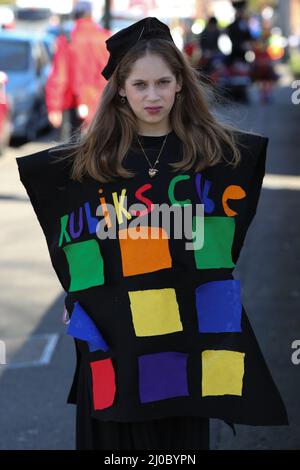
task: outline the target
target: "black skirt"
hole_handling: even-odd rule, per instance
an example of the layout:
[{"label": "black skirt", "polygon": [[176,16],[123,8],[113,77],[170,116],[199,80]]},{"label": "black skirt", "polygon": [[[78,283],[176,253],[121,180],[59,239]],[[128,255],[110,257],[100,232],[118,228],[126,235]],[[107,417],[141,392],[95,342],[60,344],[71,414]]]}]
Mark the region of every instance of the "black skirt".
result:
[{"label": "black skirt", "polygon": [[128,423],[114,422],[106,422],[95,419],[85,414],[78,407],[77,420],[76,445],[76,450],[176,450],[209,450],[209,419],[196,417],[178,417],[166,418],[149,421]]},{"label": "black skirt", "polygon": [[186,417],[178,417],[164,418],[139,422],[123,422],[101,421],[90,416],[88,391],[86,386],[80,385],[80,391],[77,395],[76,416],[76,450],[186,450],[209,449],[209,418],[192,416]]}]

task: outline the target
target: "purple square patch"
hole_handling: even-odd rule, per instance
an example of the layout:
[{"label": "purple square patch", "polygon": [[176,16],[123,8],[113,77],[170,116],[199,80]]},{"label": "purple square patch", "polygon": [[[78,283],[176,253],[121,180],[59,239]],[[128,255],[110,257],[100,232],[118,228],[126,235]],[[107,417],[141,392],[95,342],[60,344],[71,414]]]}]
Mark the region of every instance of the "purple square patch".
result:
[{"label": "purple square patch", "polygon": [[188,354],[179,352],[161,352],[163,353],[148,354],[139,357],[139,376],[140,398],[142,403],[161,400],[169,398],[189,395],[187,379],[187,362]]}]

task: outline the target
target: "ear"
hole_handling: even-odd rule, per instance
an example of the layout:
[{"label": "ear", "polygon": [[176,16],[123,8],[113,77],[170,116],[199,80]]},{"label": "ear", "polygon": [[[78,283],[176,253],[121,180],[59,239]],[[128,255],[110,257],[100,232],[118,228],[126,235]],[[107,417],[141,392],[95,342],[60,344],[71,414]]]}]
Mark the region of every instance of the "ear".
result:
[{"label": "ear", "polygon": [[126,95],[126,93],[124,89],[122,88],[121,87],[118,91],[120,95],[121,96],[125,97]]}]

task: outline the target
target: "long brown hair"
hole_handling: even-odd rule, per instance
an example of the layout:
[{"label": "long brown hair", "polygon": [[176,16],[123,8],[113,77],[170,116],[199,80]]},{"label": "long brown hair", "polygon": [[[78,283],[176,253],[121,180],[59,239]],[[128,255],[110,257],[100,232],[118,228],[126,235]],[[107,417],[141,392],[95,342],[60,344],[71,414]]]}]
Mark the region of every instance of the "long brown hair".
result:
[{"label": "long brown hair", "polygon": [[[65,146],[66,152],[59,159],[72,159],[70,178],[81,182],[83,176],[87,174],[102,183],[113,181],[117,178],[132,178],[136,174],[122,167],[122,161],[138,134],[137,118],[128,104],[121,104],[118,90],[123,87],[135,61],[149,54],[158,55],[163,59],[182,86],[179,99],[175,100],[169,116],[171,127],[183,144],[183,156],[182,161],[170,164],[174,171],[180,170],[185,171],[191,169],[195,164],[195,172],[201,171],[207,167],[215,165],[224,159],[230,164],[237,166],[241,158],[235,134],[235,129],[231,124],[218,122],[210,110],[214,92],[204,75],[190,64],[184,54],[170,41],[153,38],[149,40],[140,40],[130,49],[120,62],[104,88],[96,113],[86,132],[81,135],[76,141]],[[225,149],[231,154],[232,158],[227,161]]]}]

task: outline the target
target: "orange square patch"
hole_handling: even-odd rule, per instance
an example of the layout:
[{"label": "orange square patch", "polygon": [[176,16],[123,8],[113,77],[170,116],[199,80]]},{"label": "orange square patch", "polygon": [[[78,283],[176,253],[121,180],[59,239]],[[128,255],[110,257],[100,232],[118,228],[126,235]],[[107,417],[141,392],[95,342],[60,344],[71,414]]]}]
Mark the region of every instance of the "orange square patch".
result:
[{"label": "orange square patch", "polygon": [[162,227],[141,226],[137,227],[131,227],[119,231],[119,240],[121,252],[123,275],[128,276],[142,274],[172,267],[172,261],[169,249],[169,238],[167,233]]}]

